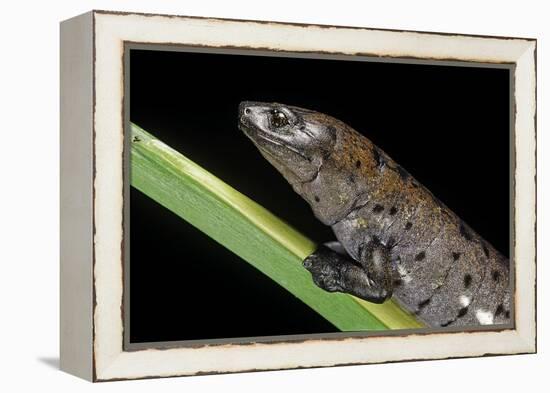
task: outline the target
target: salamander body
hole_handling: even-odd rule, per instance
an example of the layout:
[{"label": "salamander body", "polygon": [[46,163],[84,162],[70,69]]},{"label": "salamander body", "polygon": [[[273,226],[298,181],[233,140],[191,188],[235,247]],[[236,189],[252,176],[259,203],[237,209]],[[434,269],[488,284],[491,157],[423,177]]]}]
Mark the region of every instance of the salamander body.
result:
[{"label": "salamander body", "polygon": [[324,114],[305,109],[279,104],[242,102],[239,109],[239,127],[254,143],[262,154],[288,181],[295,191],[309,203],[316,217],[325,224],[331,226],[338,242],[327,243],[304,261],[304,266],[311,272],[314,283],[327,291],[348,293],[379,304],[392,296],[404,307],[415,314],[428,325],[435,327],[485,325],[511,323],[511,313],[508,259],[502,255],[371,141],[339,120]]}]

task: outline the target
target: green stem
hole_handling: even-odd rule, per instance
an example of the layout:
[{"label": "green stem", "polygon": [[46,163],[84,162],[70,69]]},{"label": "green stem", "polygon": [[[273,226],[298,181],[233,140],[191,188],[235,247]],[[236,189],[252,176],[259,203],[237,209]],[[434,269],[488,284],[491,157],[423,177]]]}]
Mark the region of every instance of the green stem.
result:
[{"label": "green stem", "polygon": [[251,264],[298,298],[342,331],[356,331],[422,327],[415,319],[392,302],[387,302],[383,305],[376,305],[362,301],[346,294],[325,292],[314,285],[309,274],[301,265],[302,260],[315,250],[316,244],[265,209],[139,127],[132,124],[131,161],[131,185],[136,188]]}]

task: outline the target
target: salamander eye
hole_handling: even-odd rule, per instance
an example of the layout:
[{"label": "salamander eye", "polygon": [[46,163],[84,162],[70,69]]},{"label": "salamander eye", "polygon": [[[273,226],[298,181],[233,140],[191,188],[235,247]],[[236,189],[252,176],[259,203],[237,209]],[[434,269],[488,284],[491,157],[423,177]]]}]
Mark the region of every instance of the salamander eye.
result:
[{"label": "salamander eye", "polygon": [[289,125],[289,121],[284,113],[276,109],[271,111],[271,125],[275,128],[281,128],[285,126]]}]

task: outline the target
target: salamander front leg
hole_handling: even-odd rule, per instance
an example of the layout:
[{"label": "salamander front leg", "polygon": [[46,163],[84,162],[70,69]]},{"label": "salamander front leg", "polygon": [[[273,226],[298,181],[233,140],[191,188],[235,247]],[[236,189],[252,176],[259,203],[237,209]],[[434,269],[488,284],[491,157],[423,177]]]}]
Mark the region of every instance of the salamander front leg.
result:
[{"label": "salamander front leg", "polygon": [[361,261],[358,263],[346,255],[342,255],[323,245],[304,260],[303,265],[312,275],[314,283],[321,288],[330,292],[342,292],[351,294],[365,300],[376,303],[382,303],[391,297],[393,288],[392,284],[389,258],[384,246],[377,244],[369,244],[362,248],[360,253]]}]

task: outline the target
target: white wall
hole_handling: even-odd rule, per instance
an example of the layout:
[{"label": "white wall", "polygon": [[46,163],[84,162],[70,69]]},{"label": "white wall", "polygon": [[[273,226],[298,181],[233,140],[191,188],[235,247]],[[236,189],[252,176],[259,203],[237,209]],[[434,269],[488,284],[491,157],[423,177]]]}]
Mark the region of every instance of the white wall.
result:
[{"label": "white wall", "polygon": [[[375,2],[338,0],[323,4],[319,1],[305,2],[278,0],[269,2],[236,0],[228,1],[192,0],[180,1],[78,1],[36,2],[20,0],[3,3],[0,19],[0,136],[0,390],[8,392],[31,389],[112,391],[126,389],[136,392],[160,389],[183,391],[203,390],[284,391],[305,390],[331,391],[422,390],[427,392],[482,391],[543,391],[542,382],[548,380],[549,345],[544,332],[548,319],[548,291],[545,287],[548,273],[548,209],[543,199],[548,200],[548,160],[546,154],[549,141],[544,124],[549,108],[547,100],[549,88],[545,71],[550,65],[550,25],[543,1],[479,1],[464,0],[449,4],[439,1],[379,1]],[[366,366],[112,383],[94,386],[57,371],[58,327],[58,41],[58,22],[91,9],[101,9],[313,23],[431,31],[531,37],[538,38],[539,232],[539,315],[539,354],[535,355]]]}]

